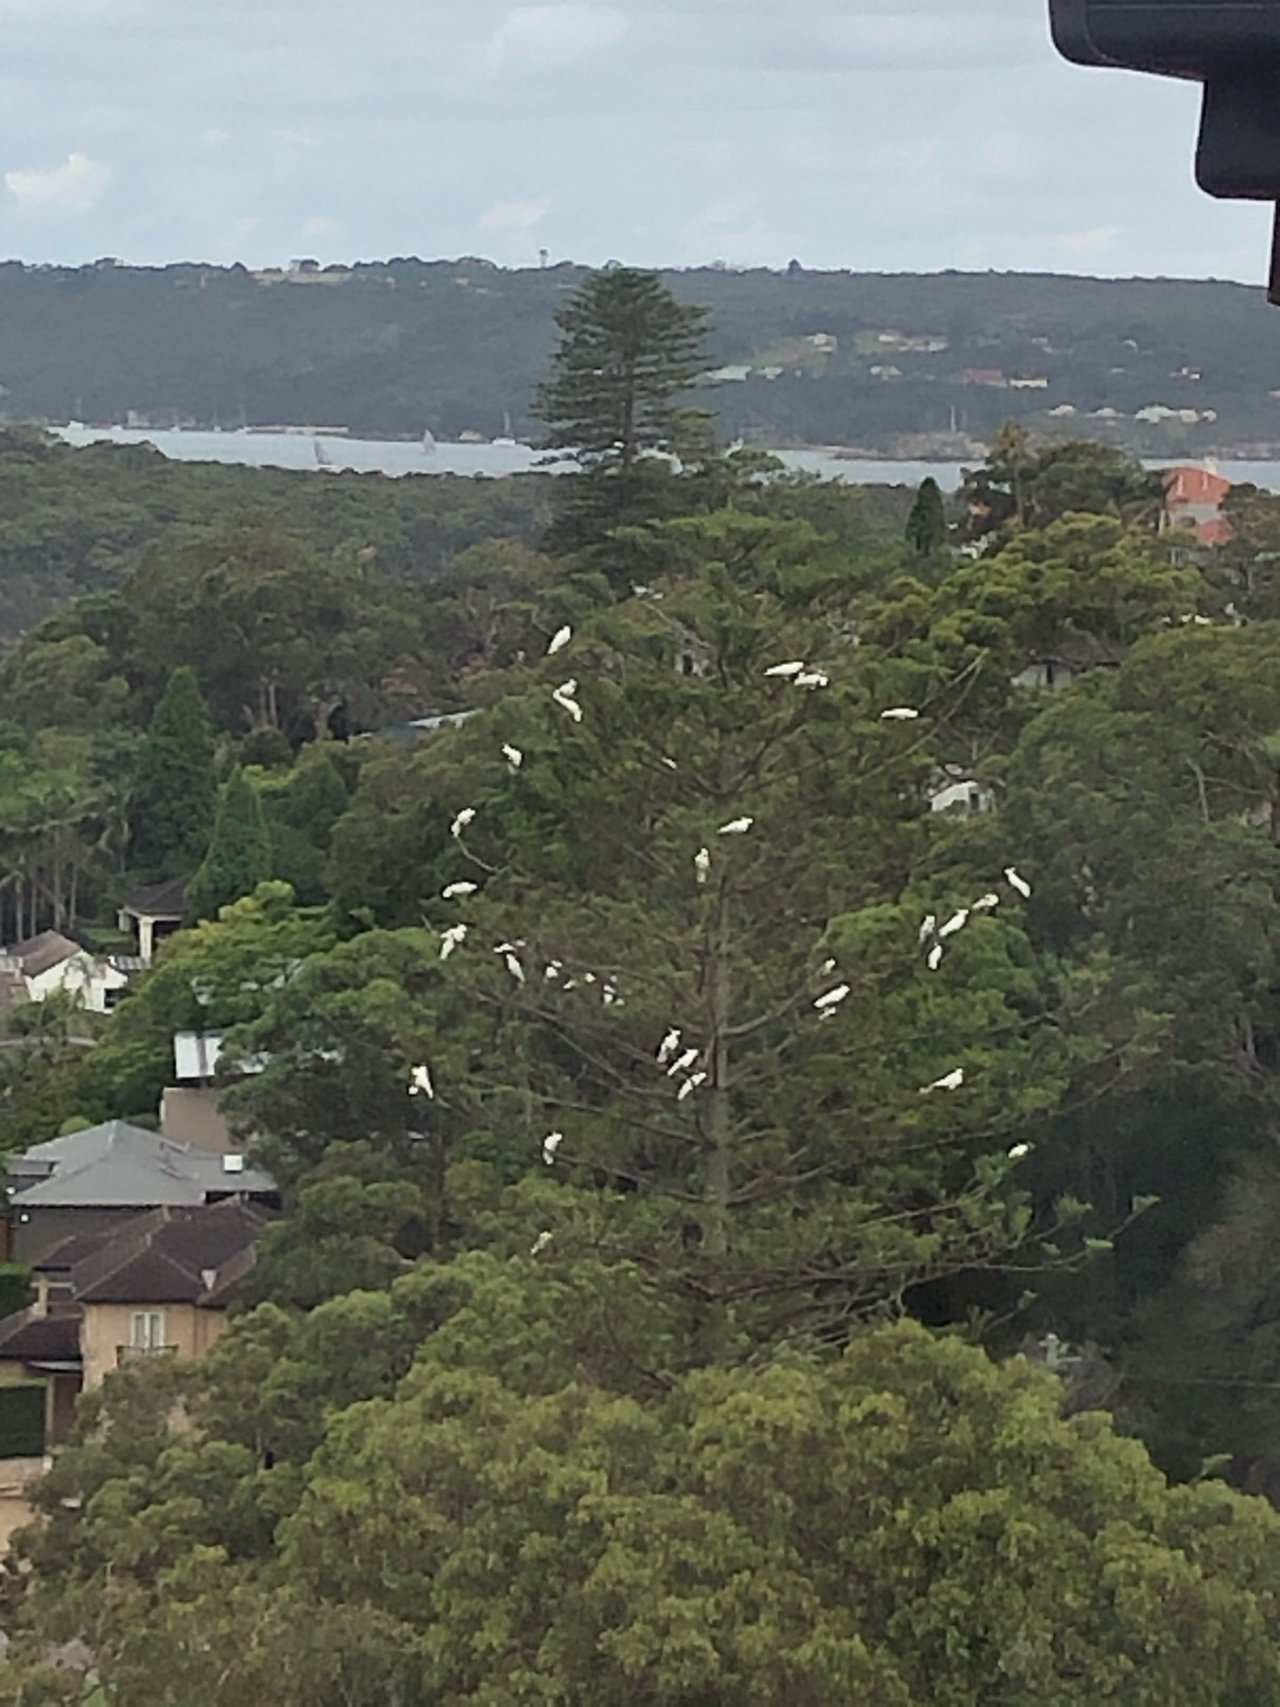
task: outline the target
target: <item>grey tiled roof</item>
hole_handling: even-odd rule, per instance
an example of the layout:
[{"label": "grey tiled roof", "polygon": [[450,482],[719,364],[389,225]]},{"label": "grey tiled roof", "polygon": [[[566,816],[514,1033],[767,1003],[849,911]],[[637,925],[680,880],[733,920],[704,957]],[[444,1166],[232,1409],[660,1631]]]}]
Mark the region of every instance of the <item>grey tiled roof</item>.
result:
[{"label": "grey tiled roof", "polygon": [[58,931],[48,930],[13,946],[7,955],[17,962],[26,977],[32,978],[84,952],[81,945]]},{"label": "grey tiled roof", "polygon": [[237,1172],[226,1169],[223,1156],[164,1138],[157,1134],[116,1120],[32,1147],[11,1160],[9,1170],[11,1203],[17,1208],[52,1207],[140,1208],[198,1206],[211,1198],[234,1194],[269,1195],[276,1189],[274,1180],[263,1170],[245,1166]]},{"label": "grey tiled roof", "polygon": [[254,1244],[268,1218],[250,1205],[224,1201],[196,1209],[161,1210],[132,1222],[99,1250],[78,1263],[71,1273],[71,1295],[77,1303],[198,1303],[223,1292],[252,1268]]},{"label": "grey tiled roof", "polygon": [[121,910],[137,917],[150,917],[163,920],[180,920],[183,916],[188,878],[176,878],[140,889],[127,896],[121,904]]}]

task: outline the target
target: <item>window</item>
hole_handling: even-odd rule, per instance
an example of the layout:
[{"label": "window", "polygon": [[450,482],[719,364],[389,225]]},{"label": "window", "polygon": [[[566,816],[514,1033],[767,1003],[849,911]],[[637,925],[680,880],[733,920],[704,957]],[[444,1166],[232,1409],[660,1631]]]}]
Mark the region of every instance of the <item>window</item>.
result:
[{"label": "window", "polygon": [[140,1352],[150,1352],[162,1349],[165,1344],[165,1316],[163,1311],[135,1312],[132,1318],[131,1349]]}]

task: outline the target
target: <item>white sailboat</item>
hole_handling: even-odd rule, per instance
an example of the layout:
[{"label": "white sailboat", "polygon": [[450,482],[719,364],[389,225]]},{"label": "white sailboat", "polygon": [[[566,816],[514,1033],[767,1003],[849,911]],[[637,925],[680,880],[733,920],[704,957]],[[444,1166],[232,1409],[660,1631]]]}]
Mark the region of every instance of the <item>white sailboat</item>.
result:
[{"label": "white sailboat", "polygon": [[423,431],[421,446],[424,453],[429,455],[435,453],[437,449],[437,441],[435,437],[429,429]]}]

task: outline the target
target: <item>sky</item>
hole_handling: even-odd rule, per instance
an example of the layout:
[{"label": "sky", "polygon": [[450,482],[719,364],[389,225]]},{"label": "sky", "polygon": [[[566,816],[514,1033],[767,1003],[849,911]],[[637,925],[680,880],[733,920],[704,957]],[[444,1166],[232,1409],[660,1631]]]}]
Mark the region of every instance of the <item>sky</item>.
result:
[{"label": "sky", "polygon": [[1051,50],[1044,0],[316,0],[0,0],[0,256],[66,264],[112,255],[138,265],[190,260],[267,266],[306,256],[324,261],[481,254],[508,265],[536,265],[543,248],[556,260],[682,266],[711,263],[896,271],[1015,270],[1259,280],[1265,275],[1270,220],[1265,208],[1213,203],[1191,181],[1199,92],[1191,86],[1066,66]]}]

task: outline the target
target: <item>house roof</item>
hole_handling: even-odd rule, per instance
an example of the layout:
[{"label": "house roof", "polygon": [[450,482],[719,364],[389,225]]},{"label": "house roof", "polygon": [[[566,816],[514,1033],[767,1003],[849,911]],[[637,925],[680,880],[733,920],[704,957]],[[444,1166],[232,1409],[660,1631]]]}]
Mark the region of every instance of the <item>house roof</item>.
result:
[{"label": "house roof", "polygon": [[234,1201],[226,1201],[193,1209],[162,1210],[135,1220],[73,1268],[70,1279],[71,1297],[77,1303],[203,1303],[221,1297],[252,1267],[254,1244],[268,1218],[250,1206]]},{"label": "house roof", "polygon": [[1092,635],[1067,636],[1035,653],[1033,661],[1060,663],[1074,669],[1081,670],[1100,667],[1117,667],[1125,661],[1130,648],[1106,638]]},{"label": "house roof", "polygon": [[24,976],[33,978],[84,952],[81,945],[57,931],[47,930],[12,947],[7,955],[18,963]]},{"label": "house roof", "polygon": [[265,1213],[233,1199],[192,1208],[163,1208],[130,1219],[117,1229],[67,1240],[37,1266],[40,1271],[69,1268],[65,1294],[55,1295],[44,1312],[33,1306],[0,1320],[0,1363],[81,1365],[81,1327],[86,1306],[102,1304],[170,1306],[185,1303],[207,1308],[222,1308],[254,1266],[256,1240],[269,1219]]},{"label": "house roof", "polygon": [[1232,482],[1212,470],[1192,465],[1183,465],[1165,470],[1166,498],[1170,507],[1193,504],[1221,504],[1232,489]]},{"label": "house roof", "polygon": [[81,1311],[75,1306],[55,1305],[45,1314],[39,1314],[33,1306],[0,1319],[0,1361],[45,1362],[74,1362],[80,1360],[80,1331]]},{"label": "house roof", "polygon": [[147,886],[133,892],[121,902],[120,911],[136,918],[147,917],[154,919],[180,921],[184,913],[186,891],[189,879],[182,877]]},{"label": "house roof", "polygon": [[275,1194],[275,1181],[262,1169],[226,1165],[242,1159],[212,1154],[120,1121],[113,1121],[32,1147],[9,1161],[10,1200],[17,1209],[58,1207],[147,1208],[200,1206],[211,1198],[236,1195],[263,1196]]}]

